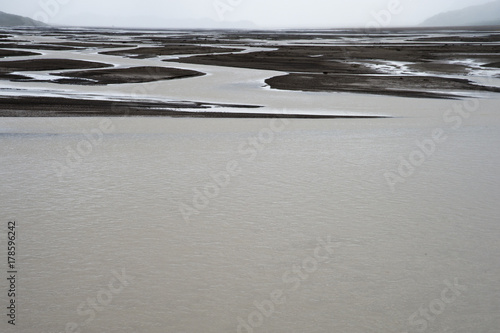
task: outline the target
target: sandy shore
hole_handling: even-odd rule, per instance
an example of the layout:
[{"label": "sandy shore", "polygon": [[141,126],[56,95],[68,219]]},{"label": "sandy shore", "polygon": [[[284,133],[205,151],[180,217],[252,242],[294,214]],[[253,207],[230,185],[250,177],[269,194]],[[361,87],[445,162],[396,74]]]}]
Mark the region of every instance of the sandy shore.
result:
[{"label": "sandy shore", "polygon": [[64,75],[70,77],[53,81],[58,83],[91,85],[98,84],[96,85],[118,84],[151,82],[161,80],[167,80],[202,76],[206,74],[200,72],[174,68],[145,66],[141,67],[123,68],[86,71],[65,72]]},{"label": "sandy shore", "polygon": [[87,69],[98,68],[110,67],[110,65],[102,63],[87,61],[67,59],[34,59],[30,60],[8,61],[0,62],[0,69],[4,71],[46,71],[57,70],[78,69],[83,68]]},{"label": "sandy shore", "polygon": [[24,51],[20,51],[4,49],[0,49],[0,58],[14,57],[21,56],[29,56],[40,55],[40,53],[30,52]]},{"label": "sandy shore", "polygon": [[487,67],[491,67],[500,68],[500,62],[493,62],[495,63],[490,63],[483,66]]},{"label": "sandy shore", "polygon": [[[284,114],[248,112],[223,112],[224,108],[240,108],[244,110],[260,108],[259,106],[218,104],[195,102],[150,102],[128,101],[94,100],[45,97],[27,97],[0,98],[0,117],[31,117],[94,116],[124,117],[129,116],[157,116],[211,118],[292,118],[309,119],[360,118],[387,118],[378,116],[320,115],[298,114]],[[190,109],[190,111],[183,111],[183,109]]]},{"label": "sandy shore", "polygon": [[26,71],[51,71],[84,68],[88,69],[108,67],[111,65],[101,63],[85,61],[65,59],[32,59],[34,60],[4,61],[0,62],[0,80],[22,81],[39,82],[49,82],[46,80],[35,80],[27,76],[20,74],[12,74],[13,72]]},{"label": "sandy shore", "polygon": [[[451,35],[449,44],[444,40],[434,43],[409,42],[402,38],[405,44],[383,43],[372,45],[314,46],[282,46],[275,51],[233,54],[195,56],[175,61],[188,63],[283,71],[291,74],[268,79],[266,82],[271,88],[288,90],[336,92],[349,92],[407,97],[438,98],[456,98],[460,91],[471,91],[500,92],[500,90],[470,82],[466,79],[460,80],[443,76],[458,75],[465,75],[471,70],[476,69],[464,64],[451,63],[455,60],[473,60],[491,67],[498,67],[498,62],[492,62],[499,59],[500,45],[491,45],[487,43],[452,43],[457,38]],[[412,70],[414,74],[383,71],[382,66],[394,66],[394,64],[405,64],[407,72]],[[500,35],[494,35],[491,40],[496,40]],[[430,90],[439,90],[443,92],[435,93]],[[481,41],[485,38],[477,37]],[[422,77],[415,77],[418,73]]]},{"label": "sandy shore", "polygon": [[464,97],[457,94],[451,95],[451,94],[431,92],[426,90],[441,90],[443,89],[455,91],[488,91],[500,93],[500,88],[490,87],[477,85],[466,79],[454,79],[430,76],[399,76],[395,78],[391,76],[381,76],[367,75],[363,76],[361,81],[356,75],[349,75],[309,74],[297,74],[294,73],[271,78],[265,81],[270,86],[277,89],[295,90],[302,91],[326,91],[349,92],[355,92],[371,94],[418,98],[431,98],[450,99]]}]

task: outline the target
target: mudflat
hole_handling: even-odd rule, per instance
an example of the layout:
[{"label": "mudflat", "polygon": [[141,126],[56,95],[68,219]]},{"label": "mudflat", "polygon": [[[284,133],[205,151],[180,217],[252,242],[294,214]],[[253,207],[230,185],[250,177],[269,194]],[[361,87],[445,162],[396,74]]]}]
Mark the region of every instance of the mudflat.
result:
[{"label": "mudflat", "polygon": [[206,75],[200,72],[175,68],[144,66],[141,67],[122,68],[98,70],[65,72],[63,74],[66,78],[56,80],[53,82],[70,84],[99,85],[130,83],[141,83],[162,80],[167,80],[200,76]]},{"label": "mudflat", "polygon": [[[217,103],[217,96],[209,96],[210,103],[201,102],[195,95],[188,101],[166,101],[159,106],[157,101],[126,102],[107,96],[95,100],[85,97],[85,89],[78,86],[114,86],[132,84],[140,91],[142,84],[159,81],[192,80],[209,74],[210,68],[202,65],[244,69],[274,71],[253,89],[270,88],[270,94],[278,90],[305,92],[334,92],[385,96],[402,98],[459,99],[482,94],[500,93],[498,85],[485,83],[484,78],[500,78],[500,34],[497,27],[484,28],[402,29],[390,29],[375,33],[367,33],[361,30],[255,31],[120,31],[67,29],[48,29],[9,31],[3,35],[0,47],[0,79],[18,84],[47,84],[46,92],[64,88],[71,98],[37,97],[39,89],[34,91],[34,95],[24,94],[15,98],[11,93],[0,102],[0,115],[15,115],[17,111],[39,116],[70,115],[125,115],[122,111],[116,112],[116,108],[125,108],[124,103],[128,103],[126,115],[183,116],[228,116],[225,112],[211,111],[205,114],[193,113],[187,109],[227,108],[227,103]],[[267,105],[258,103],[231,103],[231,107],[256,108]],[[236,87],[241,83],[236,73],[230,87]],[[72,54],[83,55],[77,59],[71,59]],[[248,117],[245,111],[238,116]],[[265,112],[256,116],[266,117]],[[22,55],[22,60],[13,60]]]},{"label": "mudflat", "polygon": [[167,44],[169,45],[158,47],[142,47],[131,49],[112,51],[101,52],[101,54],[122,56],[126,56],[132,58],[140,59],[153,58],[158,56],[173,55],[192,54],[215,53],[234,52],[239,51],[239,49],[231,48],[219,48],[208,46],[193,45],[177,44]]},{"label": "mudflat", "polygon": [[307,73],[303,74],[293,73],[282,76],[274,77],[265,81],[269,86],[279,89],[307,91],[322,91],[355,92],[371,94],[418,98],[435,98],[448,99],[465,97],[458,94],[453,95],[449,93],[431,92],[431,90],[472,91],[487,91],[500,93],[500,88],[484,86],[475,84],[471,81],[464,79],[445,78],[432,76],[399,76],[395,78],[390,76],[363,75],[362,79],[354,75],[339,74],[335,75]]},{"label": "mudflat", "polygon": [[40,55],[40,53],[31,52],[25,51],[20,51],[5,49],[0,48],[0,58],[12,57],[21,56],[27,56]]},{"label": "mudflat", "polygon": [[84,99],[79,99],[48,97],[19,96],[11,98],[0,98],[0,117],[61,117],[68,116],[72,117],[87,116],[125,117],[132,116],[154,116],[212,118],[285,118],[308,119],[336,119],[340,118],[353,119],[388,118],[380,116],[321,115],[299,114],[280,114],[260,112],[224,112],[224,108],[240,109],[244,110],[260,108],[259,106],[245,105],[215,104],[215,103],[163,101],[151,102]]},{"label": "mudflat", "polygon": [[8,61],[0,62],[0,69],[7,71],[39,71],[62,70],[71,69],[86,68],[88,69],[93,68],[97,68],[110,67],[110,65],[102,63],[87,61],[68,59],[34,59],[30,60],[26,60]]},{"label": "mudflat", "polygon": [[[290,74],[269,79],[265,82],[272,88],[286,90],[335,92],[348,92],[406,97],[439,98],[455,98],[459,91],[466,90],[499,92],[498,89],[476,84],[465,77],[472,71],[477,70],[478,66],[498,68],[500,49],[499,39],[500,34],[493,34],[487,37],[477,36],[477,43],[472,36],[464,39],[470,42],[464,42],[452,34],[448,37],[441,37],[436,41],[432,38],[423,38],[399,36],[400,44],[393,41],[385,42],[378,36],[362,36],[363,41],[357,42],[351,41],[342,44],[322,45],[313,42],[309,45],[293,45],[279,46],[276,50],[250,53],[193,56],[174,61],[189,63],[282,71]],[[464,75],[462,80],[450,77],[450,75]],[[258,40],[266,37],[262,35],[252,37]],[[437,88],[442,92],[436,93],[431,91]],[[390,33],[385,38],[391,38]],[[368,43],[373,40],[373,46]]]}]

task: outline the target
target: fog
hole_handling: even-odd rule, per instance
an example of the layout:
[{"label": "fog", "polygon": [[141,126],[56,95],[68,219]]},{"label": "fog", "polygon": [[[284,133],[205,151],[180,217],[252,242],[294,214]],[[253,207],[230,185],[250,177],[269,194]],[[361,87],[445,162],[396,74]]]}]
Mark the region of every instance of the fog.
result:
[{"label": "fog", "polygon": [[143,27],[209,27],[210,25],[228,27],[293,28],[365,27],[369,25],[390,26],[409,26],[416,25],[435,14],[490,2],[491,0],[320,0],[178,0],[143,0],[139,1],[129,0],[87,0],[83,1],[73,0],[25,0],[5,2],[0,6],[0,11],[26,16],[55,25],[112,26]]}]

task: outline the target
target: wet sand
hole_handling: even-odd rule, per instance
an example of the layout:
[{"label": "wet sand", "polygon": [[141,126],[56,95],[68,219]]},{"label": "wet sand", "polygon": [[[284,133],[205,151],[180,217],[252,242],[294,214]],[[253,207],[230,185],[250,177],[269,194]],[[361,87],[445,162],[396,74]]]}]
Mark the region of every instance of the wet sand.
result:
[{"label": "wet sand", "polygon": [[[80,99],[46,97],[18,96],[20,97],[0,98],[0,116],[7,117],[15,116],[20,113],[26,117],[80,116],[175,116],[179,109],[191,109],[206,110],[218,106],[223,107],[224,105],[194,102],[158,102],[106,100]],[[255,106],[246,106],[228,105],[225,107],[230,107],[255,108]]]},{"label": "wet sand", "polygon": [[[196,102],[159,102],[127,101],[95,100],[42,97],[28,97],[0,98],[0,117],[56,117],[69,116],[73,117],[86,116],[103,116],[112,117],[145,116],[187,117],[206,118],[286,118],[309,119],[353,119],[388,118],[379,116],[359,116],[292,114],[285,114],[246,112],[229,112],[219,111],[225,108],[256,109],[260,106],[244,105],[216,104]],[[189,108],[192,111],[181,111]],[[216,107],[218,111],[210,111]]]},{"label": "wet sand", "polygon": [[161,80],[168,80],[201,76],[206,75],[200,72],[175,68],[157,67],[135,67],[131,68],[123,68],[85,71],[64,72],[64,75],[70,78],[58,79],[53,82],[71,84],[96,85],[118,84],[135,83],[140,83],[151,82]]},{"label": "wet sand", "polygon": [[0,62],[0,79],[18,81],[37,81],[21,74],[13,74],[13,72],[26,71],[47,71],[64,70],[84,68],[88,69],[109,67],[109,64],[77,60],[65,59],[35,59],[31,60],[5,61]]},{"label": "wet sand", "polygon": [[[96,58],[86,55],[85,60],[38,58],[0,61],[0,80],[19,82],[44,83],[64,87],[74,87],[78,93],[78,86],[140,84],[159,81],[181,79],[187,80],[206,75],[205,70],[192,70],[180,68],[179,64],[203,65],[274,71],[273,75],[262,81],[273,90],[316,92],[335,92],[399,97],[404,98],[453,99],[467,98],[476,93],[500,93],[500,88],[482,84],[474,80],[474,71],[500,69],[500,35],[496,30],[474,29],[466,30],[393,29],[379,33],[367,34],[360,30],[262,31],[143,31],[125,31],[54,29],[43,29],[38,34],[44,38],[31,38],[35,31],[23,30],[2,39],[0,56],[9,57],[33,55],[34,50],[49,50],[53,53],[70,51],[85,54],[98,54],[104,56],[103,62],[91,61]],[[41,107],[39,101],[28,97],[19,97],[0,103],[1,115],[13,115],[12,110],[33,110],[38,115],[115,115],[124,113],[111,110],[111,105],[120,105],[121,101],[100,102],[81,100],[85,103],[76,103],[74,99],[45,98]],[[190,102],[165,102],[161,109],[196,109],[206,105],[217,108],[224,107],[225,103],[203,103],[189,97]],[[159,111],[141,102],[127,108],[128,115],[171,115],[163,110]],[[236,102],[235,106],[253,108],[266,105],[241,105]],[[225,112],[213,112],[210,116],[225,116]],[[22,73],[42,71],[41,75]],[[149,60],[161,66],[151,66]],[[498,77],[498,73],[490,76]]]},{"label": "wet sand", "polygon": [[490,63],[483,66],[487,67],[491,67],[500,68],[500,62],[494,62],[496,63]]},{"label": "wet sand", "polygon": [[48,71],[59,70],[78,69],[83,68],[87,69],[98,68],[110,67],[110,65],[102,63],[86,61],[67,59],[35,59],[31,60],[6,61],[0,62],[0,70],[4,72],[23,71]]},{"label": "wet sand", "polygon": [[101,54],[111,55],[124,56],[137,59],[144,59],[151,58],[159,56],[171,55],[194,54],[212,53],[235,52],[240,51],[240,49],[230,48],[221,48],[211,47],[192,45],[175,45],[169,44],[168,46],[158,47],[143,47],[132,49],[123,50],[117,51],[113,51],[101,52]]},{"label": "wet sand", "polygon": [[[333,92],[349,92],[407,97],[434,98],[446,98],[453,99],[457,97],[457,93],[464,90],[500,92],[500,90],[461,80],[441,77],[459,74],[466,74],[469,68],[465,65],[447,63],[452,60],[466,60],[473,59],[479,62],[488,62],[499,59],[500,45],[478,44],[453,44],[431,43],[423,45],[410,43],[398,45],[391,44],[373,45],[347,45],[335,47],[329,46],[284,46],[275,51],[240,54],[194,56],[177,60],[177,62],[223,66],[284,71],[292,74],[267,79],[266,83],[272,88],[286,90]],[[408,68],[417,73],[428,74],[424,77],[418,77],[395,73],[383,76],[384,72],[373,68],[374,66],[389,63],[408,63]],[[441,93],[429,92],[436,89],[446,91]],[[490,63],[489,67],[497,67],[498,63]]]},{"label": "wet sand", "polygon": [[458,94],[437,93],[423,90],[440,90],[444,89],[452,91],[462,91],[466,90],[475,91],[488,91],[500,93],[500,88],[481,86],[464,79],[455,79],[427,76],[379,76],[367,75],[363,76],[361,81],[358,76],[350,75],[306,74],[292,74],[276,77],[266,80],[266,83],[273,88],[280,89],[304,91],[326,91],[349,92],[355,92],[380,95],[386,95],[403,97],[422,98],[457,99],[461,97],[466,97]]},{"label": "wet sand", "polygon": [[29,56],[40,55],[40,53],[31,52],[23,51],[19,51],[4,49],[0,48],[0,58],[14,57],[19,56]]}]

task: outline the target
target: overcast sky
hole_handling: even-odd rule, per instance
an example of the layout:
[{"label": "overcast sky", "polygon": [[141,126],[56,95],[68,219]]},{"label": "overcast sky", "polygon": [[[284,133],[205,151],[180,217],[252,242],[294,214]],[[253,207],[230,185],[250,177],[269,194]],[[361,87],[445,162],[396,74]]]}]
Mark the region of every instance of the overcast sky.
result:
[{"label": "overcast sky", "polygon": [[468,6],[491,2],[491,0],[139,0],[20,0],[12,1],[2,0],[0,11],[31,17],[52,24],[114,26],[162,26],[164,21],[166,27],[207,24],[209,19],[228,26],[235,25],[239,21],[248,21],[260,28],[287,28],[292,27],[305,28],[350,27],[383,26],[399,26],[416,25],[432,15],[445,11],[464,8]]}]

